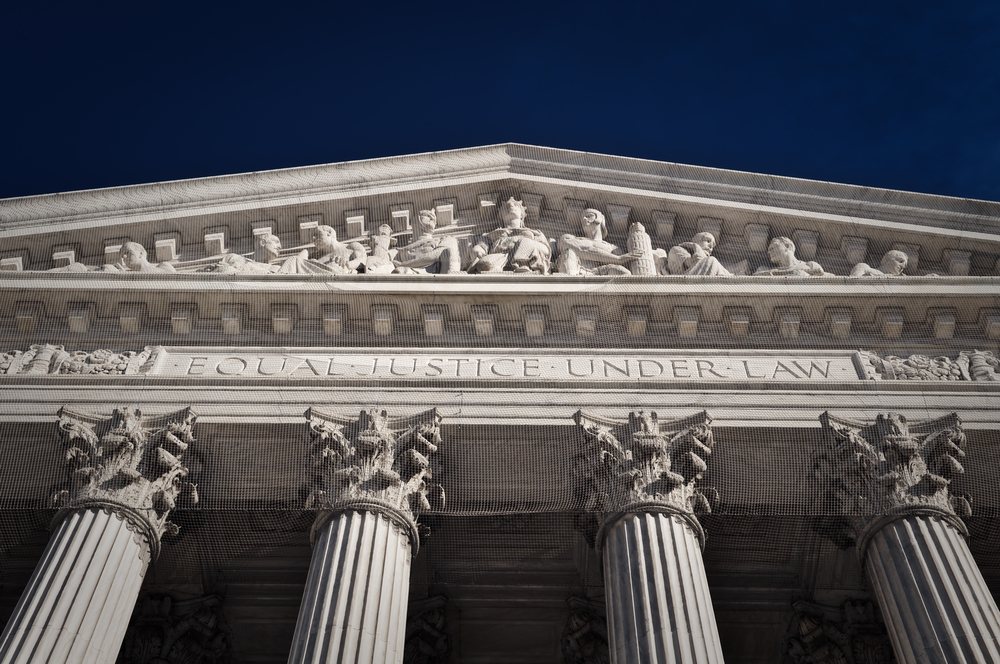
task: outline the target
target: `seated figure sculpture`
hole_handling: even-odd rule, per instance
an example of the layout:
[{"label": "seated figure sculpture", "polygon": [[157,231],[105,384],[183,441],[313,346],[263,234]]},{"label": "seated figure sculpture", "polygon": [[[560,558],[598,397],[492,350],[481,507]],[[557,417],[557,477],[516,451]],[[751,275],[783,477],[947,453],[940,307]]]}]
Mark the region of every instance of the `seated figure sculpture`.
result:
[{"label": "seated figure sculpture", "polygon": [[281,274],[356,274],[364,263],[368,253],[362,244],[356,242],[342,243],[337,240],[336,231],[331,226],[321,225],[313,230],[313,240],[318,258],[309,258],[309,250],[304,250],[297,255],[286,259],[277,271]]},{"label": "seated figure sculpture", "polygon": [[136,242],[126,242],[120,250],[119,259],[113,267],[122,272],[167,273],[172,273],[176,271],[174,267],[168,263],[162,263],[155,265],[149,262],[147,258],[147,253],[144,247],[140,244]]},{"label": "seated figure sculpture", "polygon": [[865,263],[859,263],[855,265],[850,274],[850,277],[901,276],[908,262],[908,257],[906,253],[898,250],[891,250],[883,255],[879,269],[874,268]]},{"label": "seated figure sculpture", "polygon": [[420,210],[414,233],[414,241],[400,249],[392,262],[399,273],[445,273],[452,274],[461,272],[461,255],[456,237],[445,235],[435,235],[437,219],[435,210]]},{"label": "seated figure sculpture", "polygon": [[395,238],[392,237],[392,227],[386,224],[381,224],[378,229],[378,233],[370,238],[371,250],[366,260],[365,269],[365,274],[388,274],[393,272],[396,268],[393,262],[393,252],[391,248],[395,243]]},{"label": "seated figure sculpture", "polygon": [[581,216],[582,237],[566,234],[562,235],[558,241],[559,256],[558,261],[558,273],[569,275],[632,275],[631,271],[625,266],[635,260],[644,259],[640,252],[625,252],[614,245],[604,240],[607,235],[607,227],[605,217],[600,211],[593,209],[585,209]]},{"label": "seated figure sculpture", "polygon": [[121,247],[118,260],[112,265],[105,265],[98,267],[91,267],[79,262],[73,262],[68,265],[50,270],[50,272],[88,272],[88,271],[129,273],[133,272],[148,273],[173,273],[177,270],[169,263],[152,264],[148,259],[148,255],[144,247],[136,242],[126,242]]},{"label": "seated figure sculpture", "polygon": [[[667,252],[666,259],[667,272],[672,275],[730,276],[735,274],[722,265],[716,258],[711,255],[715,248],[716,242],[714,235],[708,232],[699,232],[694,235],[691,241],[674,246]],[[740,262],[744,269],[738,274],[745,274],[745,262]]]},{"label": "seated figure sculpture", "polygon": [[795,245],[788,237],[775,237],[768,246],[768,255],[775,268],[762,266],[755,272],[755,276],[822,276],[826,273],[818,263],[811,261],[801,261],[795,257]]},{"label": "seated figure sculpture", "polygon": [[548,274],[550,268],[551,248],[543,233],[525,226],[527,210],[523,203],[512,197],[500,207],[500,213],[504,223],[503,227],[485,234],[482,238],[471,250],[474,260],[473,264],[469,269],[469,273],[494,273],[506,271],[525,273]]}]

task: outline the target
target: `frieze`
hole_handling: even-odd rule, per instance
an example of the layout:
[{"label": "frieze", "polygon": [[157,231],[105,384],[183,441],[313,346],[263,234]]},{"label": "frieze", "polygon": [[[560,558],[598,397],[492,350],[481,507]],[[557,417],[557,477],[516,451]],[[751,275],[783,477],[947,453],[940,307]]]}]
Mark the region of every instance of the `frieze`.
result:
[{"label": "frieze", "polygon": [[704,351],[646,351],[634,354],[606,353],[587,355],[564,353],[412,353],[334,353],[322,348],[311,348],[292,353],[270,348],[224,351],[148,346],[140,350],[68,350],[62,345],[36,344],[23,351],[15,350],[0,353],[0,376],[158,376],[162,377],[259,379],[279,377],[300,380],[329,380],[352,381],[380,380],[433,382],[453,380],[493,382],[499,381],[560,382],[764,381],[773,382],[870,380],[1000,382],[1000,361],[992,351],[962,351],[955,357],[915,354],[905,357],[861,351],[800,351],[793,354],[757,351],[739,354]]}]

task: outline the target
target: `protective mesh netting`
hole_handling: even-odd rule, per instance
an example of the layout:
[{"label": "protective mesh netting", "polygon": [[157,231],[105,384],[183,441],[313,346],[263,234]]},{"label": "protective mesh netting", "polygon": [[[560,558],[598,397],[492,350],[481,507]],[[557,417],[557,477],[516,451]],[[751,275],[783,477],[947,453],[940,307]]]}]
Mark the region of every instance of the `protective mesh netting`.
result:
[{"label": "protective mesh netting", "polygon": [[[596,409],[619,421],[669,395],[660,417],[675,419],[724,403],[731,410],[746,391],[747,424],[713,426],[714,447],[699,485],[719,491],[710,513],[700,518],[707,532],[705,559],[711,579],[737,578],[733,585],[752,585],[755,572],[793,588],[817,583],[816,564],[840,555],[817,517],[833,515],[812,472],[817,454],[828,445],[819,426],[822,397],[779,390],[782,376],[756,384],[722,380],[708,388],[692,374],[640,380],[613,372],[610,384],[529,380],[486,382],[458,377],[445,382],[420,379],[420,366],[407,361],[390,368],[394,376],[360,376],[309,383],[284,377],[215,380],[194,400],[226,405],[224,418],[217,407],[194,427],[195,442],[183,457],[199,490],[199,504],[172,512],[180,534],[168,537],[151,574],[167,583],[191,570],[230,575],[270,557],[309,554],[308,531],[315,513],[304,509],[313,472],[307,418],[289,415],[311,407],[352,418],[364,407],[378,407],[397,417],[437,408],[442,418],[441,445],[434,462],[447,499],[445,507],[420,516],[432,531],[423,545],[429,583],[600,585],[600,571],[591,563],[580,518],[590,498],[581,488],[579,465],[587,435],[572,419],[576,409]],[[785,349],[791,351],[872,351],[895,368],[896,379],[922,379],[905,399],[858,378],[855,392],[840,386],[839,402],[871,418],[904,405],[913,416],[913,394],[924,391],[927,419],[951,410],[986,408],[996,392],[945,392],[950,383],[975,382],[960,364],[960,351],[997,351],[975,324],[960,319],[952,339],[935,339],[928,321],[908,323],[899,338],[887,339],[872,316],[858,315],[847,340],[834,336],[824,315],[823,284],[841,284],[853,267],[838,249],[821,246],[814,257],[832,277],[677,276],[565,279],[572,287],[561,293],[533,292],[534,285],[559,280],[560,276],[395,277],[273,276],[284,290],[268,289],[268,275],[182,275],[185,284],[216,283],[221,297],[246,305],[251,313],[238,337],[223,334],[220,321],[205,319],[188,337],[173,333],[168,319],[151,320],[141,333],[123,334],[114,320],[98,321],[85,342],[76,342],[57,324],[19,340],[11,322],[4,337],[8,350],[26,350],[29,344],[55,343],[70,351],[139,351],[147,345],[243,348],[251,347],[353,349],[448,349],[459,356],[466,350],[497,348],[496,356],[567,349],[585,356],[618,349]],[[53,490],[65,480],[64,452],[54,427],[56,405],[51,405],[51,422],[6,423],[0,439],[0,581],[22,585],[46,543]],[[66,406],[108,414],[114,406],[134,404],[159,415],[188,406],[199,412],[177,380],[86,373],[48,376],[13,386],[27,404],[44,403],[43,390],[62,390]],[[1000,578],[999,490],[1000,431],[968,430],[962,474],[952,479],[951,492],[971,495],[970,545],[989,581]],[[896,303],[899,283],[947,269],[924,260],[917,275],[869,281],[865,296],[852,303],[858,314]],[[767,256],[729,233],[712,254],[727,266],[746,260],[750,271],[769,264]],[[440,283],[440,299],[430,302],[390,291],[366,292],[365,280]],[[273,303],[283,297],[298,303],[300,313],[293,335],[277,336],[260,302]],[[169,275],[104,275],[81,276],[83,280],[120,280],[123,287],[155,290]],[[350,313],[334,342],[324,329],[319,305],[346,305]],[[422,304],[449,305],[442,336],[425,336]],[[795,427],[752,426],[752,418],[783,420],[783,412],[809,410],[814,424]],[[551,236],[567,230],[562,212],[547,210],[527,223]],[[803,308],[796,338],[783,336],[773,312],[779,308]],[[545,307],[545,333],[535,338],[525,334],[525,305]],[[701,307],[696,337],[680,335],[676,307]],[[723,309],[742,306],[750,310],[746,336],[734,336]],[[376,334],[371,313],[378,306],[393,307],[395,327],[388,336]],[[658,248],[689,241],[696,230],[694,217],[678,219],[673,241],[653,241]],[[868,258],[874,265],[897,239],[889,232],[869,237]],[[863,586],[857,566],[823,581],[847,589]],[[594,336],[580,336],[576,311],[582,307],[597,311]],[[311,301],[287,289],[294,280],[330,286]],[[494,331],[487,337],[476,331],[472,306],[489,308]],[[992,270],[988,257],[975,256],[969,275],[985,277]],[[11,312],[26,294],[6,289],[0,309]],[[815,284],[809,297],[782,293],[784,285]],[[463,283],[497,283],[495,292],[464,293]],[[637,309],[644,314],[645,332],[637,337],[632,329]],[[336,392],[337,399],[318,398],[318,383]],[[514,187],[498,192],[498,200],[524,195]],[[251,250],[248,239],[236,240],[233,251]],[[367,203],[372,210],[387,206],[380,198]],[[295,247],[296,237],[287,232],[282,243]],[[996,296],[983,295],[984,306],[996,305]],[[277,408],[283,414],[272,423],[265,422]],[[760,280],[776,286],[762,295]],[[608,238],[624,247],[624,234]]]}]

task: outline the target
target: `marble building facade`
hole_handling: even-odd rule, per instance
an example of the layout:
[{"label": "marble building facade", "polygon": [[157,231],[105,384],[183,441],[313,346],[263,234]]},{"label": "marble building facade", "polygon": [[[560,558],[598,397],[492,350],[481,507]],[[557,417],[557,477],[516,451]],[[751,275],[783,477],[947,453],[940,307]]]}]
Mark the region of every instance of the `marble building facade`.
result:
[{"label": "marble building facade", "polygon": [[869,662],[1000,662],[1000,489],[1000,204],[507,144],[465,150],[0,201],[0,441],[5,459],[0,471],[0,662]]}]

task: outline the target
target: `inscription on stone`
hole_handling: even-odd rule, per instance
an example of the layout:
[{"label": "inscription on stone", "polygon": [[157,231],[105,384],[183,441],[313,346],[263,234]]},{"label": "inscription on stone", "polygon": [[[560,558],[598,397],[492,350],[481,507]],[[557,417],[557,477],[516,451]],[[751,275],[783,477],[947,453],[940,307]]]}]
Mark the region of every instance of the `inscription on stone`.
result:
[{"label": "inscription on stone", "polygon": [[481,354],[427,353],[405,354],[326,353],[310,349],[301,353],[245,352],[240,353],[192,352],[178,353],[168,350],[164,359],[148,375],[212,378],[263,378],[420,381],[455,380],[484,381],[605,381],[609,382],[702,381],[836,381],[864,379],[853,353],[779,355],[775,354],[717,355],[686,352],[682,354],[660,353],[590,355],[542,354]]}]

